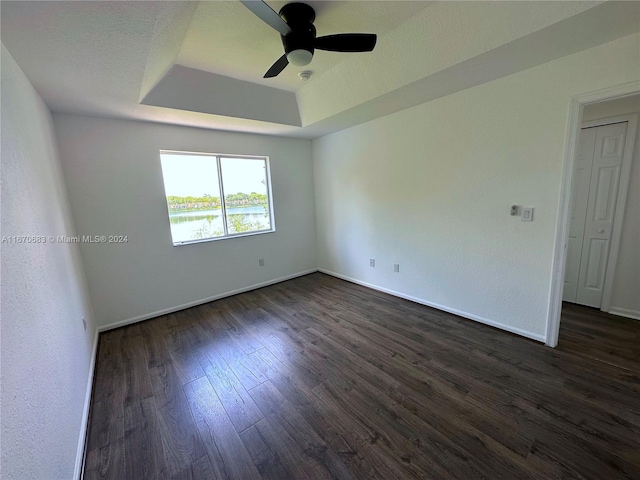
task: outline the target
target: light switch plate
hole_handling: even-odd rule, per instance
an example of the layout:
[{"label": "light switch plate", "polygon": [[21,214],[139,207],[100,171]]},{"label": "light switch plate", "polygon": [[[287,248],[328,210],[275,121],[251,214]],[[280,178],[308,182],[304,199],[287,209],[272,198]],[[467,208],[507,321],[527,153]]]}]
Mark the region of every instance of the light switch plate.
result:
[{"label": "light switch plate", "polygon": [[533,219],[533,214],[534,208],[532,207],[523,207],[522,210],[522,221],[527,222],[531,222]]}]

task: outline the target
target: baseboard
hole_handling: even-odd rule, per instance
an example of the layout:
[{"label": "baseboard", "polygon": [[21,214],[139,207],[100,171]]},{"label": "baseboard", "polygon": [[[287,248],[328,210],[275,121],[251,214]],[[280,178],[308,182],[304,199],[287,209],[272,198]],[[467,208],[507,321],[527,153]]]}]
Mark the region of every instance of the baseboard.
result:
[{"label": "baseboard", "polygon": [[341,279],[379,291],[423,305],[430,307],[465,318],[472,320],[503,330],[534,340],[544,343],[546,340],[545,336],[537,334],[517,328],[479,316],[425,300],[382,287],[334,272],[325,269],[319,268],[318,271]]},{"label": "baseboard", "polygon": [[77,450],[75,467],[74,472],[74,478],[79,480],[82,478],[85,456],[85,452],[87,437],[87,433],[93,386],[94,374],[97,357],[97,352],[99,333],[97,329],[94,338],[86,392],[80,432]]},{"label": "baseboard", "polygon": [[197,300],[180,305],[172,307],[131,318],[98,327],[98,331],[102,332],[157,317],[200,305],[227,297],[246,292],[278,283],[302,276],[317,272],[319,269],[312,269],[273,279],[261,283],[255,284],[235,290],[226,292],[209,297]]},{"label": "baseboard", "polygon": [[613,307],[612,306],[607,313],[632,319],[640,320],[640,311]]}]

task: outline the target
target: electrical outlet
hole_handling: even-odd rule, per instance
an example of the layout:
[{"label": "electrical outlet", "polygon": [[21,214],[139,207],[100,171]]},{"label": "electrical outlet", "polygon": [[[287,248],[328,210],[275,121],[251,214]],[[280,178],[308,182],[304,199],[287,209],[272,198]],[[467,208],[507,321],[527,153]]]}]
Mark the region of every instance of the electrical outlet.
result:
[{"label": "electrical outlet", "polygon": [[369,263],[370,263],[370,267],[374,267],[375,269],[375,260],[374,258],[370,258]]},{"label": "electrical outlet", "polygon": [[82,320],[84,331],[86,331],[87,330],[87,326],[85,317],[83,317]]},{"label": "electrical outlet", "polygon": [[399,271],[400,267],[398,263],[394,264],[394,272],[399,273],[400,269]]},{"label": "electrical outlet", "polygon": [[264,266],[265,264],[265,262],[263,258],[260,258],[259,261],[259,266]]}]

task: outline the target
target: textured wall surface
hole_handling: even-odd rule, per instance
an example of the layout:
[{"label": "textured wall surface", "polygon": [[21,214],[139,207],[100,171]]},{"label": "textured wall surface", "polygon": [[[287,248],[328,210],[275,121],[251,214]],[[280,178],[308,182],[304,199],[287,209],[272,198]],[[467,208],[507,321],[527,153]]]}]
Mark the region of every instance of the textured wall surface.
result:
[{"label": "textured wall surface", "polygon": [[[550,293],[555,232],[558,214],[569,100],[570,96],[640,79],[639,36],[634,35],[345,130],[313,141],[313,155],[319,264],[320,268],[538,339],[544,339]],[[529,223],[508,214],[511,204],[535,207],[534,221]],[[369,258],[377,258],[376,268],[369,267]],[[400,263],[400,273],[393,272],[393,263]]]},{"label": "textured wall surface", "polygon": [[[2,208],[1,231],[3,238],[24,235],[45,236],[47,243],[1,243],[1,275],[2,312],[1,331],[2,479],[72,479],[84,427],[86,399],[95,329],[87,299],[77,245],[51,243],[48,236],[73,235],[73,228],[58,158],[51,117],[47,108],[3,45],[2,50],[2,104],[1,108]],[[85,332],[82,323],[84,316],[89,326]]]},{"label": "textured wall surface", "polygon": [[[55,114],[54,121],[74,219],[79,235],[128,235],[129,242],[124,244],[81,244],[81,250],[93,307],[100,326],[157,315],[161,312],[255,285],[316,269],[314,202],[310,141],[196,129],[138,122]],[[159,149],[233,154],[266,155],[270,157],[272,187],[276,232],[174,247],[171,238],[159,154]],[[265,266],[259,267],[258,258],[264,258]]]},{"label": "textured wall surface", "polygon": [[[614,278],[610,312],[640,319],[640,127],[636,136],[626,202],[619,253]],[[586,106],[583,115],[583,121],[599,119],[627,114],[640,114],[640,94],[620,99]]]}]

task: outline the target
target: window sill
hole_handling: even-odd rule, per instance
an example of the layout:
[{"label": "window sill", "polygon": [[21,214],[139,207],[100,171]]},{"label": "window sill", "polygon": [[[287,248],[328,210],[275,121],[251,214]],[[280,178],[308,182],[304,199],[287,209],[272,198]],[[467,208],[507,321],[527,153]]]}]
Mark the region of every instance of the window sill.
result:
[{"label": "window sill", "polygon": [[275,232],[275,229],[270,229],[268,230],[262,230],[258,231],[246,232],[235,234],[231,234],[224,236],[192,240],[182,242],[178,242],[172,243],[174,247],[204,243],[216,241],[225,240],[244,237],[266,234]]}]

